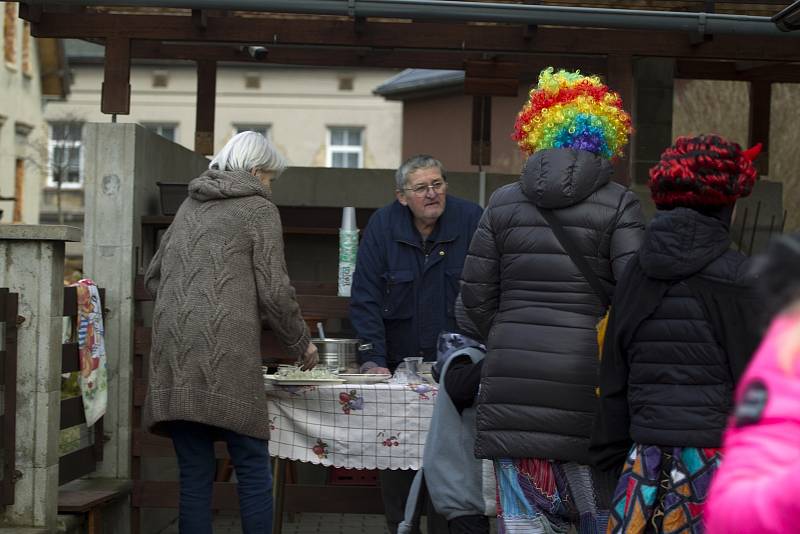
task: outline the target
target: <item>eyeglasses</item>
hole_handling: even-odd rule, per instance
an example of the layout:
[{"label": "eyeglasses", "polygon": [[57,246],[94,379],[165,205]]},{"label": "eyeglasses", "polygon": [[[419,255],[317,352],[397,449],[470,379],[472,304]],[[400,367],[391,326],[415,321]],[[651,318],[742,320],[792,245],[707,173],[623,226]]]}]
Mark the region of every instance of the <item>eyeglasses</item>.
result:
[{"label": "eyeglasses", "polygon": [[446,185],[446,181],[436,181],[429,185],[422,184],[409,188],[403,188],[404,191],[409,191],[418,197],[424,197],[427,193],[429,189],[437,194],[441,193],[444,189]]}]

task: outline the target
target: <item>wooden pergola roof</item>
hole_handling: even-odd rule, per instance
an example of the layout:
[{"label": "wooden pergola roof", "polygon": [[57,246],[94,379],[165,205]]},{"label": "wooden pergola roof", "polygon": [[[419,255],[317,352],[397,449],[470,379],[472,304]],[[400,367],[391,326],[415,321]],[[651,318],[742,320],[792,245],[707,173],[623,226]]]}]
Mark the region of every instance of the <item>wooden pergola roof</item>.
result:
[{"label": "wooden pergola roof", "polygon": [[[502,95],[517,91],[519,80],[533,78],[544,66],[554,65],[607,75],[624,96],[632,91],[631,58],[638,56],[676,58],[676,77],[745,80],[764,87],[773,82],[800,82],[800,35],[747,35],[702,33],[702,26],[697,32],[543,26],[511,23],[415,20],[411,19],[164,8],[75,7],[79,2],[29,0],[20,4],[20,16],[30,21],[35,37],[80,38],[106,45],[105,70],[101,108],[104,113],[128,114],[130,99],[130,63],[132,58],[186,60],[198,62],[198,87],[196,151],[209,154],[212,148],[216,70],[217,62],[234,62],[342,67],[457,69],[466,71],[465,93],[476,95]],[[542,1],[531,0],[515,3],[736,14],[741,15],[772,16],[787,4],[783,0],[762,0],[758,2],[716,2],[712,0]],[[262,54],[251,54],[256,46]]]}]

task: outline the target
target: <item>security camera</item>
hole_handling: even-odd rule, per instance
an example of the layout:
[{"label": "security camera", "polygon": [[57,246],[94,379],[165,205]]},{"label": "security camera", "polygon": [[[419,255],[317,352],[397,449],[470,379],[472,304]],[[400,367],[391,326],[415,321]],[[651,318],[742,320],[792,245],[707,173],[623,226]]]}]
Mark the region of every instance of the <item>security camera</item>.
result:
[{"label": "security camera", "polygon": [[798,0],[782,10],[771,18],[771,21],[774,22],[779,29],[786,32],[800,30],[800,0]]},{"label": "security camera", "polygon": [[269,52],[267,48],[262,46],[247,46],[246,49],[247,52],[250,57],[256,60],[265,60]]}]

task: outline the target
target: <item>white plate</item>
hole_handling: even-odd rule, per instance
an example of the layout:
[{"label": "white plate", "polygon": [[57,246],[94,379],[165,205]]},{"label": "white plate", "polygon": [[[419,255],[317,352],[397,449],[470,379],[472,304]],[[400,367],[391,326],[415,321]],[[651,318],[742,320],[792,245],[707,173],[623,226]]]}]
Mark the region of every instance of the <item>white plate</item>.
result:
[{"label": "white plate", "polygon": [[279,378],[274,375],[266,375],[264,378],[275,384],[291,386],[311,385],[330,384],[340,384],[344,382],[344,380],[338,378],[296,379],[287,379]]},{"label": "white plate", "polygon": [[345,381],[345,383],[352,384],[373,384],[387,381],[392,376],[389,374],[347,374],[339,373],[337,376]]}]

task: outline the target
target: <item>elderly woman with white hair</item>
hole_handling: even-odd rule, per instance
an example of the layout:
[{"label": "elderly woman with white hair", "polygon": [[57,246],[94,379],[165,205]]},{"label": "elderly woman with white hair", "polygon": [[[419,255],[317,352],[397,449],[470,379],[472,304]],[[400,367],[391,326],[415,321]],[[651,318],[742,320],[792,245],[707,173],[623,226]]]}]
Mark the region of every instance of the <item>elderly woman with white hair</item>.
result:
[{"label": "elderly woman with white hair", "polygon": [[243,533],[271,533],[272,513],[271,477],[268,452],[269,424],[261,368],[260,347],[261,319],[265,318],[288,354],[301,359],[305,368],[316,366],[318,355],[300,311],[285,266],[281,223],[277,207],[271,202],[271,182],[287,166],[284,159],[264,136],[254,132],[243,132],[233,137],[211,162],[209,170],[190,182],[188,198],[181,205],[146,273],[145,282],[155,301],[148,383],[143,425],[152,432],[172,438],[180,470],[180,500],[179,527],[181,533],[204,534],[212,532],[211,500],[215,469],[214,440],[225,441],[236,469]]}]

